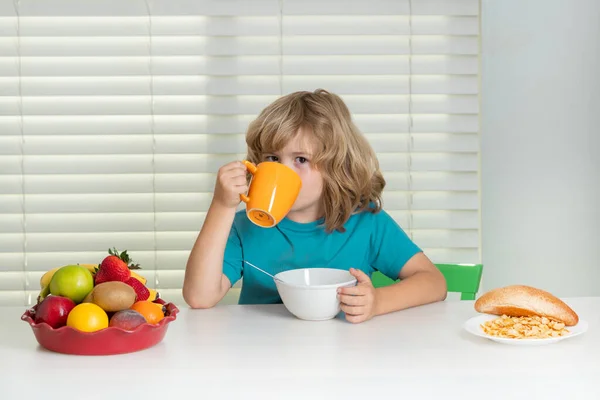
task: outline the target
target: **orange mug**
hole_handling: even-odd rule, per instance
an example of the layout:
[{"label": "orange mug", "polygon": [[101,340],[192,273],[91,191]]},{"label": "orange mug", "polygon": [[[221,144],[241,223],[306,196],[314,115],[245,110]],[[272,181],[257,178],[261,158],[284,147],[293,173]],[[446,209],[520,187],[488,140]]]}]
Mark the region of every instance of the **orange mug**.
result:
[{"label": "orange mug", "polygon": [[301,188],[302,184],[300,177],[294,170],[280,163],[274,162],[263,162],[256,166],[250,162],[246,160],[242,161],[251,175],[252,175],[249,188],[247,195],[240,194],[240,198],[246,205],[248,219],[260,227],[270,228],[276,225],[287,215],[297,198]]}]

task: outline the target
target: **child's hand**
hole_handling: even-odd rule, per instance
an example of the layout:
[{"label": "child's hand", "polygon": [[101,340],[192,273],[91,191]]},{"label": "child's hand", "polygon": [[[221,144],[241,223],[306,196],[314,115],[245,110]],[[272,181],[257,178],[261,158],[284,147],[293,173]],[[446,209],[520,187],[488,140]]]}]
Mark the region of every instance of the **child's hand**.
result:
[{"label": "child's hand", "polygon": [[221,167],[218,172],[215,188],[214,196],[214,200],[224,207],[231,208],[235,208],[241,201],[239,194],[246,193],[248,189],[246,177],[247,170],[245,165],[240,162],[236,161],[227,164]]},{"label": "child's hand", "polygon": [[338,296],[341,302],[341,308],[346,314],[346,318],[349,322],[358,323],[366,321],[372,318],[375,314],[376,292],[369,277],[363,271],[352,268],[348,271],[358,280],[357,285],[353,287],[338,288]]}]

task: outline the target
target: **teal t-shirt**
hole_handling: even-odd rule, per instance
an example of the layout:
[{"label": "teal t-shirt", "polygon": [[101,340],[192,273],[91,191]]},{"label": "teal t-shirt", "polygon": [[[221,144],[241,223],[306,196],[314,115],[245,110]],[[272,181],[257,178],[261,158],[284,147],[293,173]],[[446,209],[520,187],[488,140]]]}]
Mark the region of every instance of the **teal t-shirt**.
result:
[{"label": "teal t-shirt", "polygon": [[363,212],[352,215],[344,226],[347,231],[327,233],[321,225],[323,221],[308,223],[297,223],[286,218],[273,228],[258,227],[250,221],[243,210],[237,212],[230,233],[224,255],[223,272],[233,285],[243,277],[243,283],[238,304],[273,304],[282,302],[272,278],[246,264],[244,260],[274,275],[290,269],[324,267],[348,270],[352,267],[364,271],[369,277],[376,270],[393,279],[397,279],[403,266],[412,256],[421,251],[387,212],[381,211],[377,213]]}]

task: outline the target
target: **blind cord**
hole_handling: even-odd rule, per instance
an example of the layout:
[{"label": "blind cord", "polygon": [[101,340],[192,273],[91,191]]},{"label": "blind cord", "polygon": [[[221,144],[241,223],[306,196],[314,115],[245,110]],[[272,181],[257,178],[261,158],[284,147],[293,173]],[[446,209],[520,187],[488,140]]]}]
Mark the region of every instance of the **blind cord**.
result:
[{"label": "blind cord", "polygon": [[413,200],[412,155],[414,144],[412,133],[413,129],[413,110],[412,87],[412,59],[413,51],[412,36],[413,32],[412,25],[412,0],[409,0],[408,4],[409,10],[409,36],[408,40],[409,44],[409,61],[408,65],[409,71],[408,87],[409,95],[408,108],[409,118],[408,122],[407,159],[407,172],[408,176],[407,180],[408,186],[407,206],[408,210],[408,233],[410,238],[414,240],[413,227]]},{"label": "blind cord", "polygon": [[22,245],[23,261],[22,265],[23,279],[23,285],[25,304],[30,306],[33,302],[32,295],[29,293],[30,283],[28,271],[28,239],[27,230],[28,226],[27,221],[25,170],[25,147],[26,145],[24,131],[23,101],[22,90],[22,73],[21,38],[21,19],[20,12],[21,0],[15,0],[13,3],[14,10],[17,17],[17,24],[16,28],[17,34],[17,65],[19,77],[18,78],[18,99],[19,119],[20,141],[19,145],[21,157],[20,161],[21,177],[21,196],[22,232]]},{"label": "blind cord", "polygon": [[152,7],[151,0],[145,0],[148,18],[148,52],[149,56],[148,67],[150,77],[149,82],[149,87],[151,102],[151,122],[152,152],[152,157],[151,161],[152,169],[152,202],[153,224],[153,251],[154,277],[154,288],[158,290],[159,284],[159,279],[157,233],[157,219],[156,196],[156,151],[155,120],[154,76],[153,69],[153,34]]},{"label": "blind cord", "polygon": [[283,95],[283,6],[284,8],[283,0],[279,0],[279,14],[278,18],[279,30],[279,87],[280,95]]}]

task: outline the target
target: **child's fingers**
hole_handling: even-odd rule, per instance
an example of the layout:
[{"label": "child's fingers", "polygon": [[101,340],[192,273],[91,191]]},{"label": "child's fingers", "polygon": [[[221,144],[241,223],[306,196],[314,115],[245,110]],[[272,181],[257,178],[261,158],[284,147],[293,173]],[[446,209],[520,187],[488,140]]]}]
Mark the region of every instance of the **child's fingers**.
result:
[{"label": "child's fingers", "polygon": [[341,294],[337,297],[339,297],[340,302],[344,304],[353,306],[364,305],[366,304],[366,296],[364,296],[358,295],[360,296],[352,295]]},{"label": "child's fingers", "polygon": [[221,176],[226,179],[229,179],[236,178],[240,177],[245,179],[246,177],[246,171],[243,169],[237,168],[235,168],[230,170],[222,172]]},{"label": "child's fingers", "polygon": [[243,186],[247,184],[247,182],[244,176],[239,176],[231,178],[231,183],[235,186]]},{"label": "child's fingers", "polygon": [[248,186],[244,185],[240,185],[235,187],[236,189],[237,194],[244,194],[248,192]]},{"label": "child's fingers", "polygon": [[342,304],[340,308],[348,316],[359,316],[365,314],[366,310],[366,306],[353,306]]},{"label": "child's fingers", "polygon": [[355,295],[364,295],[368,292],[368,288],[358,285],[360,286],[347,287],[343,287],[338,289],[338,293],[340,294]]},{"label": "child's fingers", "polygon": [[218,170],[222,173],[238,169],[244,170],[246,170],[246,166],[242,163],[238,161],[234,161],[224,165]]},{"label": "child's fingers", "polygon": [[365,315],[364,314],[358,315],[349,315],[347,313],[345,317],[347,321],[351,323],[356,324],[363,322],[367,319]]}]

